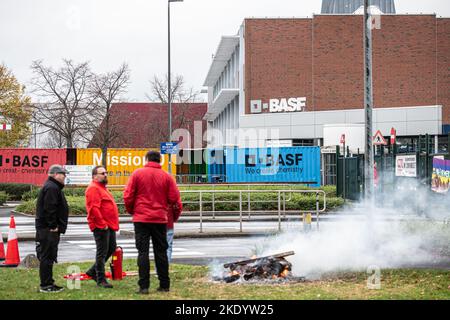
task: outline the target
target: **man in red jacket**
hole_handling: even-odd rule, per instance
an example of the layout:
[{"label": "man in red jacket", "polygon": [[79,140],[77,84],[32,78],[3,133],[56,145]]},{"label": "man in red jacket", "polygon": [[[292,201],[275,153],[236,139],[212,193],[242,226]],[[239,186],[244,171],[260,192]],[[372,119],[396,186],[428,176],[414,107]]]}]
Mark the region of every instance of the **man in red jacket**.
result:
[{"label": "man in red jacket", "polygon": [[107,181],[107,174],[106,169],[102,166],[96,166],[92,172],[92,181],[86,190],[85,194],[86,200],[87,218],[90,229],[93,233],[96,243],[96,261],[92,267],[85,273],[94,279],[99,287],[108,288],[112,288],[112,285],[106,281],[105,274],[105,263],[112,255],[116,248],[116,233],[119,229],[119,218],[118,209],[113,196],[106,188]]},{"label": "man in red jacket", "polygon": [[173,221],[177,221],[182,209],[182,205],[179,191],[174,179],[167,173],[162,170],[160,165],[161,159],[160,153],[156,151],[149,151],[146,155],[147,164],[143,167],[133,172],[128,182],[124,192],[124,200],[127,212],[133,215],[132,220],[134,224],[136,246],[138,250],[139,284],[139,293],[144,294],[148,294],[148,290],[150,286],[150,270],[149,251],[150,237],[152,241],[156,267],[160,284],[158,291],[169,291],[170,285],[170,281],[168,269],[168,259],[167,254],[168,244],[166,236],[167,232],[168,214],[169,207],[172,206],[173,210]]}]

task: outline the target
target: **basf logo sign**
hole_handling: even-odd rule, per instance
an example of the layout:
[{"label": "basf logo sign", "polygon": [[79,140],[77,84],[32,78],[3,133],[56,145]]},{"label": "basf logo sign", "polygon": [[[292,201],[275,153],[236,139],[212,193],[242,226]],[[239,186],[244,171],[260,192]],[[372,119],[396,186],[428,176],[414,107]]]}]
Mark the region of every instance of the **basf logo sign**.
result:
[{"label": "basf logo sign", "polygon": [[252,182],[279,182],[302,183],[312,186],[320,186],[320,147],[283,147],[281,148],[253,148],[227,149],[226,156],[226,168],[227,182],[233,183]]},{"label": "basf logo sign", "polygon": [[306,97],[299,97],[295,98],[291,97],[292,98],[269,99],[268,102],[264,102],[261,100],[250,100],[250,112],[253,114],[263,113],[264,110],[268,110],[270,113],[293,112],[301,112],[305,110],[306,104]]}]

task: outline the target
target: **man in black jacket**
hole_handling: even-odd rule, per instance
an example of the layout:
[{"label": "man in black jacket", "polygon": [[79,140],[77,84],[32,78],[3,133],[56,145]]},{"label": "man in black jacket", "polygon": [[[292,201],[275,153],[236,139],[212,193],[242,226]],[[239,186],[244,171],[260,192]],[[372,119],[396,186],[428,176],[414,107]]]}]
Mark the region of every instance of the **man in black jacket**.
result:
[{"label": "man in black jacket", "polygon": [[68,218],[68,206],[63,192],[65,177],[67,172],[61,165],[52,165],[49,170],[49,177],[40,191],[37,202],[36,217],[36,248],[37,256],[40,262],[40,292],[59,292],[64,289],[56,285],[53,276],[53,265],[57,260],[58,245],[60,238],[60,234],[64,234],[67,228]]}]

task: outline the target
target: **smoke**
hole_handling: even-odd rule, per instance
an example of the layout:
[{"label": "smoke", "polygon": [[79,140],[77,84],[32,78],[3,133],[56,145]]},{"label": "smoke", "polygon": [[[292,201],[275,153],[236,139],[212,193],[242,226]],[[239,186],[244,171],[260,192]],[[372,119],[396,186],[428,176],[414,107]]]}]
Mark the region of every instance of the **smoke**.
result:
[{"label": "smoke", "polygon": [[[325,273],[344,271],[365,271],[369,268],[438,267],[450,268],[450,206],[449,195],[435,195],[414,179],[397,182],[394,188],[378,192],[373,203],[361,202],[349,205],[334,214],[333,221],[321,219],[319,231],[313,221],[311,232],[305,232],[303,227],[284,225],[286,231],[278,235],[266,238],[256,244],[258,257],[290,251],[294,251],[295,255],[285,258],[292,263],[292,271],[294,276],[303,276],[309,279],[318,279]],[[216,267],[215,272],[219,271]]]},{"label": "smoke", "polygon": [[[392,190],[377,195],[372,203],[363,202],[347,207],[336,213],[338,217],[336,221],[321,222],[319,231],[304,232],[300,230],[291,230],[265,241],[264,249],[259,253],[263,256],[293,250],[297,254],[287,258],[293,265],[293,273],[297,276],[305,276],[310,279],[318,278],[325,273],[341,271],[364,271],[373,266],[380,268],[423,267],[443,266],[450,268],[450,205],[448,196],[434,195],[414,180],[407,180],[396,184],[394,193]],[[313,224],[313,230],[317,227]]]}]

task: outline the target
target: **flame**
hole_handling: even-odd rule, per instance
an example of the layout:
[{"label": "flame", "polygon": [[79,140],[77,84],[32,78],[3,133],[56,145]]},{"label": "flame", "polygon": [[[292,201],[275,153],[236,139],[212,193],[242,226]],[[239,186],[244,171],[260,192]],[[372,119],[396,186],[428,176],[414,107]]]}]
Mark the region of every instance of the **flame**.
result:
[{"label": "flame", "polygon": [[284,270],[280,275],[280,277],[283,277],[284,278],[288,276],[289,272],[289,271],[286,267]]},{"label": "flame", "polygon": [[231,273],[232,276],[236,275],[240,275],[238,274],[240,273],[235,270],[234,269]]}]

